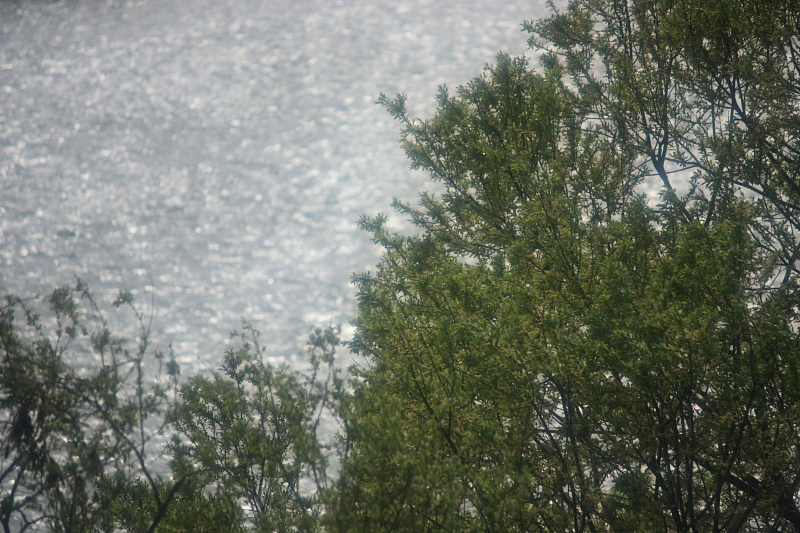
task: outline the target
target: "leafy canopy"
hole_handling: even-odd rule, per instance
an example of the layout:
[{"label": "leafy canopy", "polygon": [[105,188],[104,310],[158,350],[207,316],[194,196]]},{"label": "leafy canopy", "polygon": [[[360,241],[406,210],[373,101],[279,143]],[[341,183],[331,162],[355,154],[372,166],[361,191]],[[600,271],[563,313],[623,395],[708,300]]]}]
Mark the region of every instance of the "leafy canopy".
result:
[{"label": "leafy canopy", "polygon": [[[441,89],[436,114],[426,121],[408,117],[404,95],[380,100],[403,125],[402,142],[413,167],[425,170],[444,188],[439,195],[423,193],[417,206],[395,203],[421,230],[415,237],[390,233],[382,216],[361,221],[385,251],[376,272],[357,276],[359,310],[353,347],[372,362],[361,374],[352,408],[353,453],[342,474],[341,493],[331,500],[330,529],[339,531],[800,531],[800,383],[797,327],[798,191],[798,5],[792,2],[627,0],[573,0],[566,11],[527,25],[533,46],[543,51],[541,73],[531,69],[525,59],[506,56],[453,94]],[[659,186],[660,202],[649,201],[645,191]]]}]

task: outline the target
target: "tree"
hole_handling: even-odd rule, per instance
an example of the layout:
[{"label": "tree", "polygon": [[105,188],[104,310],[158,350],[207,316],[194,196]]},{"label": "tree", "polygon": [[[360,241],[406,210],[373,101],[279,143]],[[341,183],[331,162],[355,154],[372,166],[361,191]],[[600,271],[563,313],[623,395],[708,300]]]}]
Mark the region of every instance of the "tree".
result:
[{"label": "tree", "polygon": [[[134,485],[147,492],[154,503],[151,514],[140,511],[143,531],[154,531],[165,515],[185,479],[165,480],[155,472],[152,461],[159,456],[164,429],[163,412],[177,383],[178,367],[173,357],[149,348],[149,321],[136,309],[131,294],[122,291],[113,306],[131,308],[141,333],[134,349],[129,349],[125,340],[114,336],[87,286],[79,280],[74,287],[58,287],[47,298],[44,319],[31,300],[10,296],[0,311],[0,429],[3,439],[2,455],[0,521],[6,533],[44,526],[53,531],[112,531],[116,529],[115,502]],[[78,369],[68,355],[81,354],[85,362],[96,358],[97,364]],[[87,317],[83,316],[80,301],[85,303]]]},{"label": "tree", "polygon": [[216,485],[226,493],[245,502],[242,523],[260,532],[316,531],[319,515],[323,511],[318,492],[327,486],[329,446],[318,437],[322,419],[331,425],[339,415],[340,398],[345,394],[341,371],[334,366],[338,334],[333,328],[314,330],[309,342],[310,372],[307,376],[285,367],[274,367],[263,362],[264,348],[259,345],[259,333],[248,323],[240,334],[241,346],[226,353],[221,370],[210,377],[196,375],[181,387],[180,400],[170,413],[170,422],[177,432],[173,444],[173,470],[180,473],[200,472],[204,485]]},{"label": "tree", "polygon": [[[416,236],[388,233],[383,216],[361,221],[385,251],[376,273],[357,276],[359,311],[353,348],[372,363],[360,373],[349,413],[353,446],[325,518],[330,531],[800,531],[800,349],[798,338],[796,149],[797,145],[797,7],[796,3],[574,0],[566,11],[527,25],[545,51],[542,74],[531,71],[525,59],[498,55],[497,64],[453,94],[441,89],[438,110],[429,121],[408,118],[402,97],[380,100],[405,126],[401,140],[413,167],[427,170],[445,189],[439,196],[423,193],[418,207],[395,203],[421,230]],[[661,204],[648,203],[642,185],[652,175],[661,181]]]},{"label": "tree", "polygon": [[[529,45],[546,52],[546,63],[568,75],[577,97],[577,104],[593,129],[630,147],[640,155],[639,165],[660,179],[668,201],[686,217],[708,223],[724,211],[731,200],[742,194],[759,200],[750,203],[756,210],[751,227],[759,246],[765,248],[781,266],[785,282],[797,274],[798,242],[794,235],[800,227],[798,219],[798,107],[800,98],[800,50],[797,38],[800,21],[800,6],[794,1],[716,0],[709,2],[656,0],[615,2],[582,0],[570,2],[567,12],[556,12],[550,18],[524,24],[532,34]],[[692,173],[680,196],[673,181]]]},{"label": "tree", "polygon": [[89,289],[79,280],[75,286],[57,288],[43,301],[8,296],[0,312],[0,519],[4,533],[46,530],[60,532],[113,531],[152,533],[315,531],[322,508],[318,493],[328,485],[329,456],[336,453],[334,441],[319,437],[320,423],[334,424],[346,392],[341,370],[334,366],[338,334],[334,328],[316,329],[309,340],[310,374],[265,364],[256,329],[247,324],[237,336],[242,343],[226,353],[221,371],[209,377],[198,375],[179,385],[179,369],[171,350],[167,356],[150,348],[150,323],[134,304],[132,294],[122,291],[112,305],[131,309],[140,332],[134,349],[129,349],[127,341],[114,335]]}]

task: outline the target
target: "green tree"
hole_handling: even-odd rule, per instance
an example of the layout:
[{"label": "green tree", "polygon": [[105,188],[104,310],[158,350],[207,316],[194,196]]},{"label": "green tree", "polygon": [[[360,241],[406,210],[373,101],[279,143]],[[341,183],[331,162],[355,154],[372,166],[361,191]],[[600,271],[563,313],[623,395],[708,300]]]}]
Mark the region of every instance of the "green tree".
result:
[{"label": "green tree", "polygon": [[[527,26],[546,50],[539,75],[523,60],[500,55],[495,66],[451,95],[443,89],[431,120],[411,120],[404,109],[405,96],[380,100],[405,126],[401,139],[413,167],[426,170],[444,187],[441,195],[422,194],[419,206],[395,203],[421,230],[417,236],[388,233],[383,216],[361,221],[385,251],[376,272],[357,276],[359,311],[353,348],[372,363],[358,374],[347,430],[354,443],[325,518],[330,531],[727,531],[800,531],[800,354],[798,319],[795,156],[798,122],[795,49],[799,38],[795,3],[577,0],[566,11]],[[640,193],[651,175],[660,180],[662,202],[654,206]]]},{"label": "green tree", "polygon": [[[165,480],[154,471],[152,460],[160,455],[164,428],[164,411],[177,384],[178,368],[174,358],[149,348],[149,321],[137,310],[129,293],[121,292],[113,306],[131,308],[140,331],[135,348],[129,349],[125,340],[114,336],[88,288],[79,280],[74,287],[57,288],[45,299],[46,309],[38,310],[35,301],[9,296],[0,311],[0,431],[3,443],[2,454],[0,521],[6,533],[44,526],[55,532],[114,531],[118,522],[113,509],[118,498],[133,485],[145,487],[154,503],[152,514],[141,512],[147,525],[140,531],[154,531],[185,480]],[[76,366],[75,356],[81,356],[83,369]]]},{"label": "green tree", "polygon": [[[800,228],[798,166],[798,114],[800,102],[800,54],[798,39],[800,4],[791,0],[715,0],[704,2],[689,0],[644,0],[613,2],[602,0],[572,0],[564,13],[557,11],[549,18],[524,24],[532,34],[528,44],[546,54],[545,63],[568,76],[578,105],[586,120],[585,126],[637,151],[643,171],[660,179],[666,200],[686,218],[707,224],[725,213],[728,204],[742,194],[755,200],[749,202],[756,210],[749,227],[760,247],[768,250],[781,267],[785,282],[797,274],[798,242],[794,235]],[[684,185],[676,188],[675,178]]]},{"label": "green tree", "polygon": [[211,376],[196,376],[178,385],[179,368],[170,350],[169,357],[150,348],[150,321],[139,312],[130,293],[122,292],[112,305],[130,308],[140,332],[134,349],[128,349],[128,342],[114,335],[87,286],[78,280],[76,286],[58,288],[42,301],[8,296],[0,314],[0,520],[4,533],[47,530],[56,532],[119,531],[149,533],[315,531],[322,508],[318,494],[328,485],[329,456],[336,454],[336,441],[318,437],[337,421],[346,392],[341,370],[334,366],[338,334],[333,328],[317,329],[311,334],[308,350],[311,367],[308,374],[266,364],[256,329],[245,323],[238,348],[227,351],[221,371]]},{"label": "green tree", "polygon": [[[183,482],[156,527],[158,533],[243,533],[248,530],[245,527],[245,514],[236,495],[220,487],[209,490],[208,481],[210,477],[199,472],[193,472],[183,477]],[[139,478],[118,487],[104,487],[100,490],[111,491],[116,496],[109,504],[109,511],[113,516],[118,528],[124,531],[134,533],[148,531],[152,526],[152,518],[158,511],[151,489],[146,482]]]},{"label": "green tree", "polygon": [[338,335],[333,328],[316,329],[311,336],[308,351],[311,368],[308,376],[285,367],[275,367],[264,362],[264,348],[259,345],[259,332],[245,323],[239,347],[226,352],[221,370],[210,376],[196,376],[180,387],[180,400],[171,411],[170,422],[177,432],[173,445],[173,470],[183,474],[200,473],[204,484],[217,486],[232,497],[245,503],[242,523],[260,532],[316,531],[319,516],[322,511],[319,493],[328,483],[329,455],[334,455],[334,442],[326,443],[318,436],[321,423],[333,424],[339,416],[341,398],[345,393],[341,370],[334,366]]}]

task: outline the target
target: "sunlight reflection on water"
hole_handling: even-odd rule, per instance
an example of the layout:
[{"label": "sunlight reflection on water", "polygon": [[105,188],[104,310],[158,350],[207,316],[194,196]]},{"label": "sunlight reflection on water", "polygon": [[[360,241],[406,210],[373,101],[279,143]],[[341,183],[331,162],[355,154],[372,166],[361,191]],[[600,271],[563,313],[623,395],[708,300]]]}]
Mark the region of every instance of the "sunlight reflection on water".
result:
[{"label": "sunlight reflection on water", "polygon": [[[544,2],[332,1],[181,0],[41,1],[0,2],[0,288],[25,295],[47,290],[80,276],[94,288],[100,300],[108,303],[120,288],[131,290],[145,306],[155,290],[155,338],[162,344],[172,342],[187,375],[217,366],[231,329],[240,326],[242,316],[262,329],[273,356],[286,361],[300,354],[310,326],[331,323],[347,324],[355,310],[350,274],[371,268],[380,253],[354,225],[360,214],[388,211],[392,196],[413,199],[420,190],[432,188],[424,175],[410,171],[397,144],[399,125],[373,103],[379,93],[407,92],[414,115],[430,114],[437,84],[458,85],[476,74],[500,50],[521,54],[526,50],[521,21],[545,14]],[[395,228],[409,229],[395,216]]]}]

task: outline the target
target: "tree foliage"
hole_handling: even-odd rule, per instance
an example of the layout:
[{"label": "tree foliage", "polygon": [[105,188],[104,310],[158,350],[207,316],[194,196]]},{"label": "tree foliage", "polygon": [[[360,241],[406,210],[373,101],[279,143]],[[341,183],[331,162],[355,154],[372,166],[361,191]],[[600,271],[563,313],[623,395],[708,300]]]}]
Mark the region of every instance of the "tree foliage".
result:
[{"label": "tree foliage", "polygon": [[[528,24],[532,45],[543,50],[541,74],[533,71],[524,59],[500,55],[493,66],[452,95],[442,89],[434,117],[424,121],[407,117],[404,95],[380,100],[405,126],[401,140],[413,167],[428,171],[444,192],[422,195],[418,206],[395,203],[421,230],[415,237],[389,233],[383,216],[361,221],[386,252],[376,272],[357,276],[359,311],[354,348],[372,362],[361,374],[352,409],[354,451],[343,472],[341,496],[331,504],[330,529],[345,531],[800,531],[800,384],[797,321],[797,87],[798,5],[792,2],[727,1],[573,0],[565,12]],[[650,202],[644,193],[656,178],[662,201]]]},{"label": "tree foliage", "polygon": [[172,446],[175,453],[173,461],[176,471],[200,471],[208,484],[216,483],[228,493],[245,502],[247,524],[259,531],[270,532],[315,531],[321,509],[317,492],[327,485],[328,455],[333,453],[318,436],[319,426],[325,415],[329,424],[338,413],[335,400],[345,386],[339,370],[334,367],[334,353],[338,340],[333,329],[316,329],[310,340],[309,353],[312,367],[308,377],[286,368],[275,368],[263,362],[264,349],[258,344],[258,331],[246,324],[241,347],[227,352],[220,372],[210,377],[196,376],[181,387],[181,400],[172,411],[170,421],[178,433]]},{"label": "tree foliage", "polygon": [[341,370],[334,367],[337,332],[331,328],[314,330],[309,343],[310,374],[264,363],[257,331],[248,324],[238,336],[241,344],[225,353],[221,372],[178,383],[179,369],[173,355],[150,349],[150,322],[137,308],[130,293],[122,292],[112,305],[130,309],[140,332],[134,350],[125,339],[115,336],[88,287],[78,280],[75,286],[55,289],[43,302],[10,296],[0,311],[0,519],[4,533],[45,530],[57,532],[122,531],[133,533],[262,532],[315,531],[321,509],[318,493],[327,486],[329,456],[335,455],[335,442],[318,432],[322,420],[329,424],[339,415],[337,399],[345,393]]},{"label": "tree foliage", "polygon": [[[114,336],[87,287],[79,280],[75,286],[58,288],[47,297],[46,317],[40,316],[32,301],[10,296],[0,311],[0,429],[3,445],[2,454],[0,522],[5,531],[23,531],[42,522],[52,531],[110,531],[115,528],[114,501],[134,483],[146,488],[155,503],[151,512],[140,517],[147,525],[138,531],[154,530],[165,513],[183,481],[165,482],[153,471],[151,462],[159,453],[158,438],[163,435],[163,415],[179,373],[174,358],[148,348],[149,322],[133,305],[132,295],[122,291],[113,306],[129,306],[141,333],[133,350],[125,340]],[[82,353],[84,361],[94,359],[98,363],[79,370],[67,356]],[[87,306],[87,317],[82,316],[80,300]]]}]

